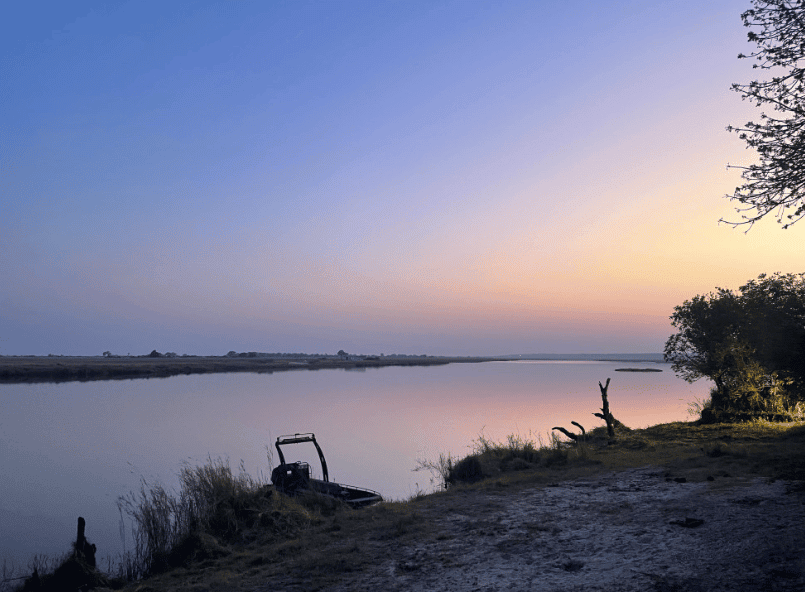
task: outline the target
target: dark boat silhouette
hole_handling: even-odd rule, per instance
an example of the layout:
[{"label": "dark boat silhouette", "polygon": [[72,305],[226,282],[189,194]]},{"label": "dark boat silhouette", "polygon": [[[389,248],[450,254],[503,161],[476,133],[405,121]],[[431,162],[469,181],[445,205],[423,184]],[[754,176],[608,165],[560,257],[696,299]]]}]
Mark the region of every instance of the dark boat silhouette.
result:
[{"label": "dark boat silhouette", "polygon": [[[354,508],[367,506],[382,501],[382,497],[379,493],[372,490],[342,484],[329,481],[328,469],[323,452],[313,433],[307,433],[282,436],[278,437],[275,444],[281,464],[272,470],[271,481],[275,488],[287,494],[292,495],[306,491],[310,491],[335,498],[344,502]],[[320,459],[322,470],[322,479],[312,478],[309,464],[305,462],[286,462],[282,446],[308,442],[313,443]]]}]

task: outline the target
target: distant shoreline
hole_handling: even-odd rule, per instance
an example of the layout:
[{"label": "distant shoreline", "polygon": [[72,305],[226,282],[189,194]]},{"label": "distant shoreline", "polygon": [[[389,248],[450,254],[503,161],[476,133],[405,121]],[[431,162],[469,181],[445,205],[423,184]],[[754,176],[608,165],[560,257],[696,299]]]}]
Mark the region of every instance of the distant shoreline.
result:
[{"label": "distant shoreline", "polygon": [[428,366],[455,363],[473,363],[502,360],[503,358],[485,357],[397,356],[351,356],[347,359],[331,356],[267,357],[193,356],[166,357],[35,356],[0,356],[0,384],[34,383],[161,378],[180,375],[237,372],[268,373],[293,370],[343,369],[348,370],[400,366]]}]

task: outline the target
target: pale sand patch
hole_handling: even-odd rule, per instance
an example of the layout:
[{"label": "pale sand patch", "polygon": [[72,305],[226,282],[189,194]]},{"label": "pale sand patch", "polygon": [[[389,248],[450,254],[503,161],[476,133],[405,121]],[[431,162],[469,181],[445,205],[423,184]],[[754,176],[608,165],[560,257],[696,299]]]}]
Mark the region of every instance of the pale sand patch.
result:
[{"label": "pale sand patch", "polygon": [[[643,591],[805,591],[805,493],[802,482],[769,481],[761,478],[737,479],[717,477],[714,482],[680,483],[667,479],[663,468],[643,467],[549,487],[499,493],[468,491],[466,501],[429,518],[435,522],[433,539],[389,546],[377,566],[338,586],[334,590],[431,591],[517,590],[548,591],[570,590]],[[670,524],[690,518],[704,521],[700,526],[692,528]]]}]

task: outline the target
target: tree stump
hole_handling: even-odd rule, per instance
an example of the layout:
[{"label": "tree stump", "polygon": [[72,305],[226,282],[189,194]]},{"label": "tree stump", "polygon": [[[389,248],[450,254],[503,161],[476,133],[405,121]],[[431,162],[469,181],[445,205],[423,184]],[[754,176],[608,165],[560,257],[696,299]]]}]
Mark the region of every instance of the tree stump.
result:
[{"label": "tree stump", "polygon": [[85,536],[85,527],[86,525],[84,517],[79,517],[78,520],[76,540],[74,544],[75,554],[77,558],[82,559],[85,563],[91,567],[96,567],[96,560],[95,556],[96,552],[96,546],[88,541]]},{"label": "tree stump", "polygon": [[615,420],[610,411],[607,396],[607,392],[610,382],[610,378],[607,378],[605,386],[599,381],[599,387],[601,391],[603,404],[602,407],[602,414],[595,413],[594,415],[605,420],[607,427],[608,435],[610,439],[614,439],[615,436],[614,431],[614,424]]}]

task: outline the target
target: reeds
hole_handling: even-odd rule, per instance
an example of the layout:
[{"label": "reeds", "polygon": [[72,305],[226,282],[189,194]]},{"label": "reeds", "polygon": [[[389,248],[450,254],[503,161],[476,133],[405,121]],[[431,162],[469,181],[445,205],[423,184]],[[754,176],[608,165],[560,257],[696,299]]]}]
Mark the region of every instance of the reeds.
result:
[{"label": "reeds", "polygon": [[263,534],[286,534],[303,523],[310,521],[310,513],[298,503],[274,492],[272,487],[255,479],[246,473],[241,462],[239,474],[234,475],[227,460],[209,458],[206,464],[199,466],[183,465],[179,475],[180,488],[178,493],[169,492],[160,484],[151,484],[143,479],[139,491],[119,498],[118,507],[131,518],[135,548],[126,569],[128,579],[159,572],[194,559],[219,556],[226,552],[219,542],[244,538],[258,526]]}]

